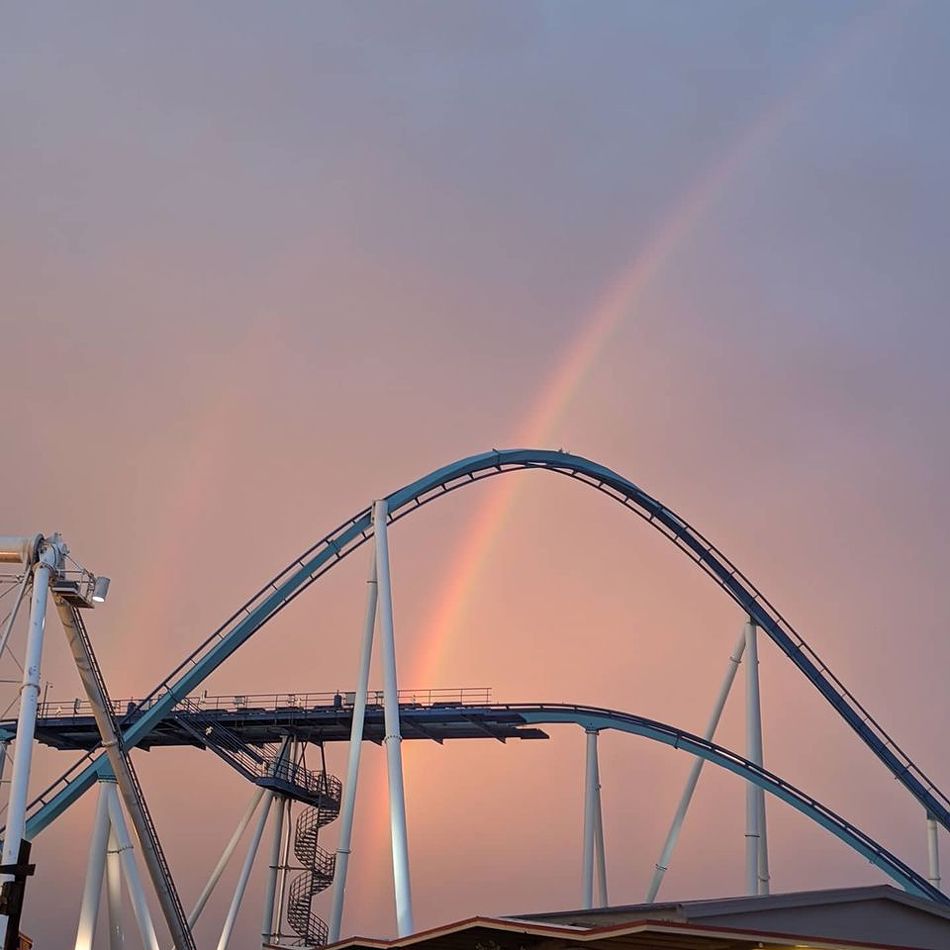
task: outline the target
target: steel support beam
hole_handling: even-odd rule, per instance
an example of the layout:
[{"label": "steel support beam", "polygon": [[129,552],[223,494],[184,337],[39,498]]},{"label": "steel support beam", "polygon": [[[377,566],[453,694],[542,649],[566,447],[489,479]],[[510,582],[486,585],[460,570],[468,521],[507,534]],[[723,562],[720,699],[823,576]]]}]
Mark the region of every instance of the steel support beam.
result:
[{"label": "steel support beam", "polygon": [[113,828],[110,832],[106,862],[106,886],[108,907],[109,945],[110,950],[124,950],[124,933],[122,916],[121,865],[120,852]]},{"label": "steel support beam", "polygon": [[45,546],[33,571],[33,585],[29,626],[20,695],[20,703],[2,858],[2,864],[15,864],[23,836],[40,684],[41,661],[45,630],[49,584],[58,566],[61,546],[56,543]]},{"label": "steel support beam", "polygon": [[[750,782],[746,786],[746,878],[747,892],[751,895],[769,893],[769,879],[764,790]],[[759,767],[763,767],[763,747],[760,690],[757,649],[757,625],[750,617],[744,628],[746,660],[746,755],[748,760]]]},{"label": "steel support beam", "polygon": [[194,927],[236,848],[248,825],[264,793],[263,787],[256,786],[249,803],[244,813],[218,861],[188,918],[189,927]]},{"label": "steel support beam", "polygon": [[598,794],[596,800],[595,827],[595,852],[598,881],[598,907],[608,907],[608,896],[604,825],[603,820],[602,797],[600,791],[599,759],[597,765],[597,776]]},{"label": "steel support beam", "polygon": [[249,846],[222,931],[217,944],[217,950],[227,950],[241,905],[243,901],[252,868],[264,831],[268,814],[275,795],[272,791],[268,790],[264,792],[263,806]]},{"label": "steel support beam", "polygon": [[287,797],[284,803],[284,809],[285,815],[284,820],[285,834],[284,847],[278,883],[278,890],[276,904],[276,927],[279,938],[282,919],[283,909],[285,905],[285,897],[289,868],[289,863],[294,827],[292,821],[292,810],[293,800]]},{"label": "steel support beam", "polygon": [[384,685],[384,710],[389,797],[390,821],[397,930],[399,937],[409,936],[414,930],[412,906],[403,769],[394,637],[393,611],[387,523],[388,509],[386,500],[377,500],[373,506],[377,575],[379,594],[378,600]]},{"label": "steel support beam", "polygon": [[[646,903],[654,902],[664,877],[667,871],[700,776],[705,760],[701,758],[695,758],[692,763],[682,795],[672,821],[645,898]],[[711,714],[703,734],[704,739],[711,740],[717,728],[745,649],[746,635],[743,629],[729,659],[725,675]]]},{"label": "steel support beam", "polygon": [[597,801],[599,794],[597,771],[597,745],[598,731],[593,729],[586,729],[586,757],[585,780],[583,855],[582,894],[582,908],[593,909],[594,880],[595,836]]},{"label": "steel support beam", "polygon": [[[33,569],[33,585],[30,617],[23,671],[17,729],[1,863],[5,865],[16,864],[25,830],[26,814],[40,682],[41,663],[50,580],[59,568],[64,548],[56,535],[54,541],[45,544]],[[9,917],[3,914],[0,918],[0,946],[5,942]],[[0,875],[0,883],[11,880],[11,875]],[[24,570],[29,573],[30,566],[26,563]]]},{"label": "steel support beam", "polygon": [[330,944],[340,940],[349,859],[350,855],[357,789],[362,747],[374,632],[377,614],[378,588],[375,548],[371,551],[365,614],[362,635],[358,677],[353,709],[348,754],[348,766],[341,807],[341,820],[333,885],[331,911],[328,929]]},{"label": "steel support beam", "polygon": [[939,829],[938,824],[934,817],[928,813],[926,822],[928,846],[928,880],[935,888],[940,889],[941,881],[939,854]]},{"label": "steel support beam", "polygon": [[270,941],[277,929],[274,924],[275,902],[283,839],[284,800],[282,796],[276,796],[276,806],[273,810],[271,836],[272,834],[270,858],[265,888],[265,895],[262,919],[261,934],[262,945]]},{"label": "steel support beam", "polygon": [[135,861],[132,841],[115,784],[109,781],[102,786],[108,800],[110,819],[126,885],[143,944],[147,950],[159,950],[159,944],[150,913],[146,897]]},{"label": "steel support beam", "polygon": [[[280,864],[283,833],[284,805],[284,796],[274,794],[276,805],[272,821],[272,837],[270,858],[265,886],[265,894],[261,930],[261,944],[267,943],[276,931],[274,921],[275,901]],[[289,737],[285,737],[274,763],[275,774],[285,760],[294,761],[298,742]]]},{"label": "steel support beam", "polygon": [[100,783],[96,814],[90,844],[86,875],[75,944],[75,950],[92,950],[102,889],[108,845],[111,829],[108,800]]}]

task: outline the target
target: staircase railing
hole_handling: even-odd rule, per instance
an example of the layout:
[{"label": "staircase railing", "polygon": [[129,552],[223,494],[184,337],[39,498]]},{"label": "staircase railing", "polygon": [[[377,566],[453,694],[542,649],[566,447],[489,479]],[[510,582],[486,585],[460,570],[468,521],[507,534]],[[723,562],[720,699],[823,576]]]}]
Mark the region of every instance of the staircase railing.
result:
[{"label": "staircase railing", "polygon": [[326,945],[328,938],[328,927],[325,921],[312,911],[312,899],[332,884],[335,871],[336,855],[318,845],[319,830],[338,816],[342,784],[333,776],[321,771],[317,777],[326,790],[328,807],[320,806],[306,808],[296,820],[294,838],[294,853],[303,869],[292,881],[288,890],[287,922],[299,938],[299,945],[309,947],[321,947]]}]

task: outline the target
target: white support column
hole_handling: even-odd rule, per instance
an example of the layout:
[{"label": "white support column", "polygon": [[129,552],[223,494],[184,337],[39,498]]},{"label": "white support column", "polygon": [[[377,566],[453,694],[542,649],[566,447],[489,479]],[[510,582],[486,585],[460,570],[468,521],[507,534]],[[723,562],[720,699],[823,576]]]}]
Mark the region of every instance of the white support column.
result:
[{"label": "white support column", "polygon": [[[20,695],[20,702],[4,842],[2,856],[2,864],[16,864],[24,829],[38,699],[40,688],[40,672],[47,606],[49,582],[57,567],[60,555],[60,545],[54,541],[45,547],[33,571],[33,585],[29,626]],[[2,919],[0,939],[5,935],[7,917]],[[11,880],[10,876],[3,876],[0,880]]]},{"label": "white support column", "polygon": [[110,819],[127,889],[144,947],[148,950],[159,950],[159,944],[149,910],[145,893],[134,857],[133,845],[115,784],[107,781],[103,786],[103,791],[107,795]]},{"label": "white support column", "polygon": [[[276,929],[274,922],[275,901],[283,840],[284,796],[274,795],[276,806],[273,811],[271,848],[265,887],[265,893],[261,929],[261,944],[269,942]],[[274,765],[275,772],[285,762],[295,762],[298,743],[290,737],[285,737]]]},{"label": "white support column", "polygon": [[247,827],[264,793],[264,788],[256,786],[246,810],[219,859],[188,918],[189,927],[193,928],[200,916],[211,894],[216,886]]},{"label": "white support column", "polygon": [[361,756],[372,648],[377,611],[378,591],[375,547],[371,554],[359,668],[352,714],[347,774],[343,789],[343,797],[341,805],[341,822],[336,857],[328,941],[334,943],[340,940],[347,874],[351,846],[358,778]]},{"label": "white support column", "polygon": [[264,794],[264,803],[248,849],[244,864],[236,887],[226,920],[217,945],[217,950],[226,950],[230,941],[241,904],[243,900],[249,878],[265,827],[267,817],[275,794],[268,789]]},{"label": "white support column", "polygon": [[598,731],[594,729],[586,729],[586,757],[585,780],[583,855],[582,894],[582,908],[593,909],[595,832],[598,790],[597,767],[597,743]]},{"label": "white support column", "polygon": [[[645,899],[648,904],[655,900],[664,876],[669,867],[671,858],[681,832],[684,821],[698,782],[705,760],[697,757],[693,760],[681,798],[670,827]],[[745,631],[743,630],[729,659],[726,672],[718,695],[702,738],[711,740],[717,728],[745,649]]]},{"label": "white support column", "polygon": [[108,843],[111,829],[108,806],[108,800],[100,785],[93,831],[90,842],[90,848],[83,894],[75,944],[75,950],[92,950],[103,882]]},{"label": "white support column", "polygon": [[928,813],[927,818],[928,860],[928,881],[939,890],[941,885],[941,879],[939,857],[938,823],[934,817]]},{"label": "white support column", "polygon": [[595,851],[598,880],[598,907],[607,907],[609,902],[608,897],[605,846],[605,840],[603,820],[602,799],[600,792],[599,761],[598,763],[597,781],[598,787],[598,795],[596,801],[595,828]]},{"label": "white support column", "polygon": [[413,921],[401,742],[394,633],[392,595],[387,526],[388,505],[384,499],[374,502],[374,525],[379,598],[378,602],[384,679],[384,697],[385,741],[387,761],[394,886],[398,935],[403,938],[414,931]]},{"label": "white support column", "polygon": [[125,946],[122,915],[121,870],[120,851],[115,835],[114,829],[110,829],[106,863],[106,886],[108,906],[109,940],[109,950],[124,950]]},{"label": "white support column", "polygon": [[1,741],[0,742],[0,787],[3,784],[7,757],[10,740],[6,739]]},{"label": "white support column", "polygon": [[[748,894],[769,894],[769,879],[765,814],[764,790],[748,781],[746,789],[746,881]],[[762,724],[757,649],[757,627],[750,617],[744,628],[746,656],[746,757],[761,768],[763,761]]]},{"label": "white support column", "polygon": [[279,934],[282,921],[282,915],[285,904],[285,896],[289,867],[289,861],[294,829],[292,818],[292,808],[293,800],[288,797],[284,803],[285,818],[284,816],[285,836],[284,847],[279,878],[276,906],[276,928]]},{"label": "white support column", "polygon": [[766,807],[766,796],[764,790],[759,786],[758,791],[759,803],[758,807],[759,819],[758,868],[758,894],[767,896],[770,892],[770,876],[768,852],[767,818]]},{"label": "white support column", "polygon": [[276,806],[273,811],[272,826],[271,832],[272,836],[269,866],[265,888],[265,896],[261,932],[262,944],[268,942],[275,931],[274,918],[275,900],[283,839],[284,798],[276,795]]}]

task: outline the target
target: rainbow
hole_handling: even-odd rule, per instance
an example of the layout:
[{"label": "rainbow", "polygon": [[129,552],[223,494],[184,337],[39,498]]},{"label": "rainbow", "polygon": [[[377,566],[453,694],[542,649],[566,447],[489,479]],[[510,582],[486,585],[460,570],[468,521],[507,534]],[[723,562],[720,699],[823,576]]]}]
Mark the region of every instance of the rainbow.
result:
[{"label": "rainbow", "polygon": [[[601,355],[626,318],[636,314],[638,303],[659,273],[667,268],[735,177],[737,172],[763,151],[811,96],[874,38],[888,34],[887,26],[905,11],[897,4],[859,13],[829,45],[790,91],[756,118],[722,158],[690,186],[657,229],[651,243],[635,255],[580,322],[578,330],[515,431],[512,444],[536,447],[547,443]],[[402,645],[400,679],[407,687],[431,688],[447,685],[439,681],[447,646],[455,640],[485,564],[513,506],[521,479],[503,478],[488,487],[486,497],[472,519],[455,554],[448,559],[451,566],[438,589],[438,593],[411,653]],[[351,879],[352,905],[376,898],[388,889],[387,793],[385,779],[369,792],[372,802],[361,825],[367,848],[378,860],[362,864],[358,876]],[[413,742],[402,749],[406,764],[406,780],[411,795]]]},{"label": "rainbow", "polygon": [[[861,50],[902,10],[894,5],[856,16],[805,72],[796,85],[762,113],[746,128],[726,154],[687,189],[647,244],[632,259],[579,324],[579,328],[514,434],[512,446],[545,447],[606,347],[627,318],[636,316],[638,304],[657,276],[668,267],[742,168],[763,152],[796,113],[823,85]],[[448,559],[451,567],[441,584],[422,629],[414,655],[402,673],[401,680],[411,687],[439,687],[446,647],[460,628],[485,564],[514,504],[520,479],[504,479],[493,487],[472,520],[456,553]]]}]

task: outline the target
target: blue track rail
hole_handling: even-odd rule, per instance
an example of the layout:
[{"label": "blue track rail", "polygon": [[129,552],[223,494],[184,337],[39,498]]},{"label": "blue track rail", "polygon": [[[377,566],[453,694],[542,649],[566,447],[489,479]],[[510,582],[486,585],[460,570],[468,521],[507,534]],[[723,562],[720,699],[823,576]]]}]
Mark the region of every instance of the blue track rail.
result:
[{"label": "blue track rail", "polygon": [[[699,757],[764,789],[828,831],[872,863],[908,892],[948,905],[950,899],[873,838],[806,793],[727,748],[665,723],[621,711],[583,705],[525,703],[484,705],[439,703],[426,705],[407,703],[400,705],[400,722],[404,736],[424,737],[540,738],[548,735],[537,726],[576,724],[586,729],[613,730],[643,737]],[[222,708],[205,713],[207,723],[226,722],[248,737],[260,736],[258,719],[273,723],[278,732],[265,738],[296,736],[306,741],[313,740],[312,726],[320,726],[319,741],[348,741],[352,710],[342,710],[331,705],[304,709],[297,706],[245,711]],[[189,704],[174,711],[151,736],[142,741],[150,748],[166,745],[188,746],[194,743],[191,734],[174,726],[190,719]],[[43,727],[50,739],[60,730],[65,744],[77,721],[69,715],[58,719],[47,718]],[[254,779],[238,764],[226,758],[227,763],[245,778]],[[484,731],[473,729],[455,732],[467,722],[483,725]],[[234,714],[245,717],[236,726]],[[382,721],[374,731],[382,736]],[[381,719],[381,709],[376,709],[376,719]]]},{"label": "blue track rail", "polygon": [[492,708],[518,713],[525,723],[539,725],[569,723],[596,730],[610,729],[647,738],[684,751],[729,771],[760,787],[830,832],[889,876],[906,891],[950,906],[950,898],[864,832],[810,796],[779,777],[726,748],[670,725],[633,714],[597,707],[561,704],[508,704]]},{"label": "blue track rail", "polygon": [[[484,478],[519,470],[539,469],[570,477],[604,493],[643,518],[691,557],[767,634],[929,814],[950,831],[950,799],[937,788],[836,677],[755,586],[718,549],[670,509],[612,470],[579,456],[546,450],[516,449],[479,454],[448,465],[387,496],[391,522],[438,498]],[[367,507],[313,545],[252,597],[157,686],[148,697],[146,710],[132,722],[123,724],[123,745],[131,748],[269,620],[333,566],[372,538],[371,509]],[[105,760],[91,752],[31,805],[26,830],[27,837],[34,837],[93,785]]]}]

